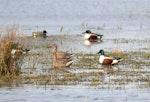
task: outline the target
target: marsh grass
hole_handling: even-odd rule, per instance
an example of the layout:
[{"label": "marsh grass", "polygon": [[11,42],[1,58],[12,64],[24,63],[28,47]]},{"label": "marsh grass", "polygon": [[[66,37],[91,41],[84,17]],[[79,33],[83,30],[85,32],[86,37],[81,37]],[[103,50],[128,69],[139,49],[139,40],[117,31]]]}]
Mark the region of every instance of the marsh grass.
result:
[{"label": "marsh grass", "polygon": [[[146,87],[150,86],[148,82],[150,79],[149,74],[149,70],[145,69],[149,67],[149,54],[147,51],[146,53],[142,51],[133,51],[126,52],[120,51],[119,47],[114,49],[110,52],[106,52],[107,57],[108,56],[115,56],[120,57],[124,60],[114,67],[118,68],[118,70],[116,70],[112,69],[114,68],[109,68],[102,65],[98,63],[99,56],[98,54],[86,53],[74,53],[74,54],[73,58],[74,62],[69,68],[54,68],[51,66],[52,64],[51,58],[49,53],[44,53],[48,51],[44,45],[46,43],[44,43],[42,47],[37,45],[38,46],[33,48],[36,49],[36,50],[26,56],[27,58],[28,65],[27,66],[30,71],[28,75],[28,73],[22,74],[22,76],[21,77],[16,79],[16,80],[20,80],[24,84],[32,84],[50,86],[55,87],[63,85],[82,85],[96,87],[111,89],[125,89],[126,85],[135,85],[135,86],[141,82],[144,82]],[[57,38],[57,43],[61,41],[63,41],[65,41],[69,35],[65,36],[60,34]],[[123,39],[123,41],[119,40],[113,40],[117,43],[130,43],[130,38],[129,40]],[[32,74],[34,73],[34,71],[39,73]],[[45,70],[45,72],[43,75],[43,70]],[[41,43],[40,41],[36,44]],[[63,45],[65,43],[64,42],[61,44]],[[143,86],[138,85],[141,87]],[[49,40],[48,43],[50,42]],[[66,48],[65,51],[67,50]]]},{"label": "marsh grass", "polygon": [[[83,53],[77,53],[73,56],[76,57],[78,59],[75,64],[72,65],[71,68],[49,68],[49,72],[46,74],[36,74],[34,75],[30,74],[19,77],[21,78],[16,78],[16,79],[18,83],[21,79],[23,84],[32,84],[49,86],[53,88],[54,88],[61,85],[82,85],[95,87],[99,87],[109,89],[111,90],[116,89],[125,89],[126,85],[129,84],[133,84],[137,85],[134,83],[143,82],[148,84],[144,84],[146,88],[147,87],[149,86],[149,83],[147,83],[150,79],[149,75],[147,74],[150,72],[143,70],[142,71],[144,63],[141,66],[141,62],[136,61],[136,59],[132,59],[132,62],[130,62],[131,56],[137,56],[142,53],[140,52],[107,52],[108,55],[114,56],[118,56],[123,57],[123,62],[119,65],[117,66],[116,64],[116,67],[121,66],[121,70],[117,70],[116,72],[112,70],[111,72],[105,73],[98,71],[84,72],[84,70],[97,69],[102,70],[100,69],[105,69],[107,68],[102,66],[98,67],[99,63],[96,63],[95,59],[98,60],[99,55],[95,54]],[[73,69],[79,69],[82,71],[77,73],[74,73]],[[140,55],[140,59],[141,57],[143,60],[143,56]],[[6,80],[6,82],[9,81],[11,80]],[[141,87],[141,83],[139,86]],[[88,63],[91,62],[93,63]],[[93,65],[94,63],[94,67]]]},{"label": "marsh grass", "polygon": [[11,74],[18,75],[20,73],[20,69],[19,68],[21,67],[22,63],[23,56],[20,56],[20,54],[18,54],[17,58],[12,58],[11,53],[11,52],[15,45],[18,49],[19,48],[25,47],[26,42],[24,41],[26,41],[25,37],[22,36],[18,34],[19,28],[17,25],[15,25],[11,28],[7,28],[6,31],[1,32],[0,35],[0,76],[3,75],[13,75]]},{"label": "marsh grass", "polygon": [[150,59],[150,53],[145,53],[147,52],[143,53],[143,59],[148,60]]},{"label": "marsh grass", "polygon": [[84,68],[84,67],[88,68],[86,67],[93,68],[98,67],[96,66],[98,62],[97,58],[98,60],[98,58],[97,54],[89,54],[91,53],[87,54],[81,53],[76,53],[75,56],[78,61],[73,65],[77,67],[81,67]]}]

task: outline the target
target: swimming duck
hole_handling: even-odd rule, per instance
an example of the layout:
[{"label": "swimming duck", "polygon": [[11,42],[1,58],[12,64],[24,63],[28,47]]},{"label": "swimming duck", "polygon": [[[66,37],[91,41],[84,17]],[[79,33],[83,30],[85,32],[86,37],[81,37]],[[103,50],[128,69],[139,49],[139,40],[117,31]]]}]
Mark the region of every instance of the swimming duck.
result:
[{"label": "swimming duck", "polygon": [[42,31],[44,32],[33,32],[32,35],[34,38],[41,37],[46,38],[47,37],[46,33],[47,35],[47,31],[45,30]]},{"label": "swimming duck", "polygon": [[48,46],[48,48],[52,48],[52,50],[53,48],[52,53],[56,53],[57,59],[67,59],[71,58],[71,57],[73,54],[65,52],[59,51],[57,51],[57,46],[58,45],[54,44],[50,46]]},{"label": "swimming duck", "polygon": [[103,64],[104,65],[113,65],[119,63],[122,59],[119,57],[113,57],[115,58],[109,57],[107,57],[103,54],[105,54],[104,50],[101,49],[98,53],[100,53],[101,54],[99,58],[99,63]]},{"label": "swimming duck", "polygon": [[57,59],[57,57],[56,53],[52,53],[53,61],[53,66],[59,68],[64,67],[68,67],[73,63],[72,59],[71,61],[67,61],[63,59]]},{"label": "swimming duck", "polygon": [[84,36],[84,39],[87,40],[94,40],[101,39],[103,35],[98,34],[94,33],[93,33],[89,30],[85,30],[87,31],[83,32]]}]

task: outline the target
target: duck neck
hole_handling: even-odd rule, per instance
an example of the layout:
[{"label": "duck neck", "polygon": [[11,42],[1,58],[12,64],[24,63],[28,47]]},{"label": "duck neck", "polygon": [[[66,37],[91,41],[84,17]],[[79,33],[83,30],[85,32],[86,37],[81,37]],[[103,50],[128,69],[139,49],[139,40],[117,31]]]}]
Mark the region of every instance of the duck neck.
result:
[{"label": "duck neck", "polygon": [[54,53],[58,52],[57,51],[57,47],[54,47],[52,51]]},{"label": "duck neck", "polygon": [[56,52],[53,52],[52,55],[54,60],[57,60],[57,57]]},{"label": "duck neck", "polygon": [[101,54],[102,55],[104,56],[105,53],[102,49]]}]

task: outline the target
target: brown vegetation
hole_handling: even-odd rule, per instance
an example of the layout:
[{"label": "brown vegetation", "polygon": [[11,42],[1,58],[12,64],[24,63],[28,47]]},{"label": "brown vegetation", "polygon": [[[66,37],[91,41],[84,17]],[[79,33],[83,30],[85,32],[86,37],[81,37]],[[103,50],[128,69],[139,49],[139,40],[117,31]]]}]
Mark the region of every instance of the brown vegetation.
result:
[{"label": "brown vegetation", "polygon": [[25,38],[19,35],[18,32],[18,26],[14,25],[12,26],[14,27],[8,28],[4,31],[1,31],[0,34],[0,76],[3,75],[13,75],[11,74],[18,75],[19,73],[19,69],[22,62],[21,60],[21,56],[19,56],[23,53],[19,53],[19,52],[15,54],[17,55],[14,55],[18,57],[12,57],[13,55],[12,56],[12,51],[14,48],[15,46],[15,49],[22,49],[25,45]]}]

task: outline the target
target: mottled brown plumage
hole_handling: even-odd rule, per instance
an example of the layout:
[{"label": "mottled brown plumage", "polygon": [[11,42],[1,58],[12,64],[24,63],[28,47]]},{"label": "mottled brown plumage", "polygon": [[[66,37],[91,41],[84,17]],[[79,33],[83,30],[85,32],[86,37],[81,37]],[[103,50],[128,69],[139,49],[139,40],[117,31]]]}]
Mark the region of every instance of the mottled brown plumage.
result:
[{"label": "mottled brown plumage", "polygon": [[47,47],[52,48],[52,53],[51,54],[55,53],[58,60],[59,59],[70,59],[72,55],[72,54],[66,52],[58,51],[57,50],[57,45],[55,44],[52,45]]},{"label": "mottled brown plumage", "polygon": [[53,62],[53,66],[59,68],[64,67],[68,67],[74,62],[72,60],[62,59],[57,59],[57,57],[56,53],[52,53]]}]

